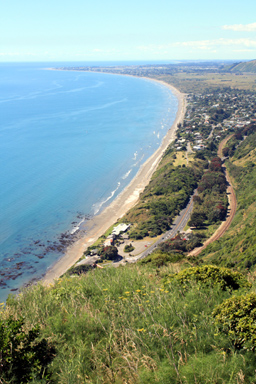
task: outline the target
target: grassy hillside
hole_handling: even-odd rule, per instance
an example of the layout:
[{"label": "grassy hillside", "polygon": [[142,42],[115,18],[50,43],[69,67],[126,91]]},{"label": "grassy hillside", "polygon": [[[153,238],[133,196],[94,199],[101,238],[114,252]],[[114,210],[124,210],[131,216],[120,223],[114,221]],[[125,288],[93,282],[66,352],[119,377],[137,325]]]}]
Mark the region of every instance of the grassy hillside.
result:
[{"label": "grassy hillside", "polygon": [[[256,300],[255,285],[251,286],[243,276],[230,270],[211,267],[191,268],[178,274],[173,274],[171,264],[158,270],[148,264],[144,266],[131,265],[127,267],[91,271],[86,275],[58,280],[55,285],[47,288],[38,285],[18,296],[9,299],[5,311],[1,313],[2,338],[0,340],[2,350],[0,376],[3,383],[64,383],[68,384],[101,383],[116,383],[145,384],[158,382],[162,384],[177,383],[254,383],[256,356],[253,351],[256,345],[250,323],[254,316],[251,311]],[[40,327],[39,339],[44,341],[44,352],[55,351],[52,357],[44,365],[38,360],[33,360],[34,352],[29,342],[22,344],[21,339],[36,325]],[[20,372],[15,367],[23,364],[32,368],[24,382]],[[22,318],[24,323],[18,333],[8,331],[16,320]],[[247,338],[236,322],[242,319],[244,328],[249,332]],[[225,322],[229,321],[229,316],[233,316],[233,328],[229,330]],[[250,309],[245,307],[245,302],[252,302]],[[11,346],[15,340],[16,346],[15,352]],[[232,311],[239,310],[239,318]],[[230,302],[230,311],[224,312]]]},{"label": "grassy hillside", "polygon": [[[252,134],[239,145],[227,164],[236,192],[238,205],[237,212],[229,230],[222,238],[208,246],[201,255],[206,262],[212,262],[218,265],[223,265],[240,269],[248,269],[255,270],[256,260],[256,233],[255,231],[256,221],[256,155],[255,151],[256,145],[256,133]],[[233,142],[229,145],[233,146]]]},{"label": "grassy hillside", "polygon": [[231,67],[230,70],[233,72],[245,72],[256,73],[256,60],[251,60],[253,61],[243,62],[239,63]]}]

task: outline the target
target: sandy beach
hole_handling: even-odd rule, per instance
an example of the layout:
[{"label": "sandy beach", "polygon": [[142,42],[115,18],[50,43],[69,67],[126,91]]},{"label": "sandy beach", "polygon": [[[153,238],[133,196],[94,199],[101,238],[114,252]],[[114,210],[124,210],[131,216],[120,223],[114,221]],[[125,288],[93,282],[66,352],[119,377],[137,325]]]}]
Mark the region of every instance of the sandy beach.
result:
[{"label": "sandy beach", "polygon": [[68,248],[65,254],[52,266],[51,266],[42,279],[43,284],[48,285],[58,278],[70,268],[82,256],[84,251],[98,239],[102,234],[131,208],[135,205],[138,200],[140,194],[149,182],[161,159],[165,150],[174,139],[178,123],[182,122],[185,112],[186,107],[185,102],[185,96],[175,88],[164,82],[147,78],[148,80],[158,82],[170,88],[177,98],[178,100],[178,109],[175,121],[168,131],[162,142],[160,147],[156,151],[141,167],[136,175],[128,186],[117,196],[115,200],[98,215],[92,218],[88,224],[88,231],[86,231],[86,235],[78,240]]}]

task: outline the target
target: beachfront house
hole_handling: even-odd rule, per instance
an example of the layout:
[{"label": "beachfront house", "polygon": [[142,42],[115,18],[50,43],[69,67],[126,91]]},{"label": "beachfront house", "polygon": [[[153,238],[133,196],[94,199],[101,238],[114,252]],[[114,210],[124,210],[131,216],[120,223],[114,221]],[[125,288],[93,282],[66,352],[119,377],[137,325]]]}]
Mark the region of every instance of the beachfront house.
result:
[{"label": "beachfront house", "polygon": [[112,232],[112,235],[118,236],[122,233],[127,231],[130,226],[130,224],[126,224],[122,223],[120,224],[115,227],[114,228]]}]

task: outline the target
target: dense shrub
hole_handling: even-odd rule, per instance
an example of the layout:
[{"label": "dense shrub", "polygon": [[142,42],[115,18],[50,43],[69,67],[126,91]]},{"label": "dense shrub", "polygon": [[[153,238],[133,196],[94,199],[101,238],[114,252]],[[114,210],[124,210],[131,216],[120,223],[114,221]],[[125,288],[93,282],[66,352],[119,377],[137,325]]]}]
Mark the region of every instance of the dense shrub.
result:
[{"label": "dense shrub", "polygon": [[222,108],[218,108],[211,114],[210,121],[213,124],[220,123],[224,120],[228,118],[230,116],[230,112],[227,111]]},{"label": "dense shrub", "polygon": [[206,219],[207,218],[204,212],[194,211],[196,210],[194,210],[191,215],[190,219],[188,223],[189,226],[199,228],[203,226]]},{"label": "dense shrub", "polygon": [[50,374],[47,369],[48,364],[53,360],[55,352],[54,347],[50,346],[46,340],[47,339],[38,340],[38,338],[40,333],[38,325],[28,331],[23,330],[24,322],[23,318],[15,319],[9,316],[8,320],[0,320],[0,382],[4,383],[8,382],[20,384],[29,382],[33,379],[50,379]]},{"label": "dense shrub", "polygon": [[227,212],[228,201],[226,193],[227,185],[225,176],[222,170],[222,165],[220,157],[216,157],[211,160],[209,166],[209,170],[205,172],[202,178],[199,183],[197,188],[198,194],[194,199],[194,205],[192,214],[190,220],[188,224],[194,227],[199,228],[205,225],[213,224],[217,222],[225,219]]},{"label": "dense shrub", "polygon": [[226,157],[230,155],[231,151],[228,147],[224,147],[222,151],[223,156]]},{"label": "dense shrub", "polygon": [[124,252],[131,252],[135,249],[131,243],[128,245],[129,244],[125,245],[124,250]]},{"label": "dense shrub", "polygon": [[209,165],[209,170],[215,172],[219,172],[221,171],[222,163],[220,158],[218,157],[216,157],[212,159]]},{"label": "dense shrub", "polygon": [[167,253],[169,254],[159,251],[157,251],[152,253],[145,258],[140,261],[139,264],[150,264],[151,266],[158,267],[158,268],[168,264],[169,263],[174,263],[179,261],[183,259],[184,257],[185,256],[181,253],[175,252],[177,253]]},{"label": "dense shrub", "polygon": [[69,275],[80,275],[88,272],[88,271],[93,269],[93,266],[89,265],[78,265],[80,266],[75,266],[69,269],[67,273]]},{"label": "dense shrub", "polygon": [[100,255],[102,260],[115,260],[118,256],[118,251],[117,247],[113,246],[105,246],[107,247],[103,247],[99,252],[99,256]]},{"label": "dense shrub", "polygon": [[198,181],[202,175],[204,166],[202,161],[197,161],[193,162],[193,167],[174,167],[171,158],[169,162],[164,158],[158,169],[154,174],[149,184],[141,195],[139,203],[122,218],[122,221],[133,224],[129,232],[130,238],[136,240],[141,239],[147,236],[154,237],[159,235],[169,230],[175,216],[185,207],[188,202],[189,198],[197,186]]},{"label": "dense shrub", "polygon": [[132,239],[138,240],[142,239],[149,234],[147,233],[149,232],[145,231],[142,233],[142,231],[138,230],[133,230],[129,233],[129,237]]},{"label": "dense shrub", "polygon": [[163,252],[167,253],[175,251],[188,252],[189,252],[193,249],[202,245],[201,238],[198,234],[194,234],[192,231],[190,234],[185,237],[180,234],[177,235],[173,238],[167,240],[161,243],[160,244],[158,248]]},{"label": "dense shrub", "polygon": [[216,285],[220,286],[223,290],[230,289],[236,290],[242,287],[250,287],[250,284],[247,280],[241,273],[233,271],[227,268],[210,265],[205,265],[198,267],[192,267],[184,270],[173,276],[177,281],[183,284],[188,283],[195,281],[200,284],[212,286]]},{"label": "dense shrub", "polygon": [[237,349],[256,350],[256,293],[250,293],[249,294],[231,298],[226,300],[215,308],[213,314],[216,324],[221,332],[228,336],[235,348]]},{"label": "dense shrub", "polygon": [[[226,162],[226,166],[233,181],[235,188],[237,203],[237,207],[236,214],[230,228],[223,237],[221,237],[218,241],[208,245],[207,249],[202,250],[201,257],[208,255],[209,262],[218,265],[243,269],[248,268],[255,271],[256,259],[255,250],[256,234],[255,230],[256,220],[256,211],[255,207],[256,197],[256,176],[255,157],[256,133],[253,133],[244,140],[235,151],[233,158]],[[232,137],[227,144],[232,144]]]}]

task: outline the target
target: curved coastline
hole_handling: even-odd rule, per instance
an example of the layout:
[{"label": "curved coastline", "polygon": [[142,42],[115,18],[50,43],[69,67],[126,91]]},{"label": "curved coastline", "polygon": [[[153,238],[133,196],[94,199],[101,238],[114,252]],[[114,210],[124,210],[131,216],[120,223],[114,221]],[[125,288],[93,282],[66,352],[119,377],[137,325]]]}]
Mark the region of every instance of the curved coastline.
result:
[{"label": "curved coastline", "polygon": [[140,194],[149,182],[163,155],[168,146],[174,139],[178,123],[182,123],[186,108],[185,99],[185,95],[172,86],[160,80],[144,77],[144,79],[157,82],[169,88],[178,99],[178,108],[174,122],[163,139],[160,146],[146,161],[140,168],[136,175],[131,181],[129,185],[116,197],[112,203],[103,210],[100,214],[93,217],[88,224],[88,229],[85,236],[82,237],[69,247],[64,255],[48,269],[41,281],[44,285],[48,285],[52,283],[63,274],[79,260],[85,250],[97,240],[103,233],[129,210],[135,205],[138,200]]}]

